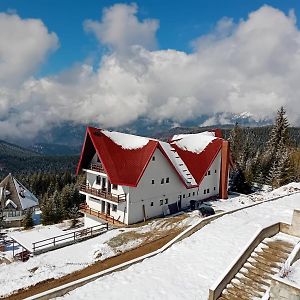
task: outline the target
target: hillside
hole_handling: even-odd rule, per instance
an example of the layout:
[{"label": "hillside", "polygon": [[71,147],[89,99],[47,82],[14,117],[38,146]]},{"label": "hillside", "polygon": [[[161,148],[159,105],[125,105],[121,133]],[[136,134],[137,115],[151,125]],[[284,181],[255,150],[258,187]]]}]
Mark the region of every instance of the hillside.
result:
[{"label": "hillside", "polygon": [[78,156],[45,156],[33,151],[4,141],[0,141],[0,178],[1,178],[9,173],[17,174],[28,173],[39,171],[48,172],[53,172],[69,170],[74,172],[78,161]]}]

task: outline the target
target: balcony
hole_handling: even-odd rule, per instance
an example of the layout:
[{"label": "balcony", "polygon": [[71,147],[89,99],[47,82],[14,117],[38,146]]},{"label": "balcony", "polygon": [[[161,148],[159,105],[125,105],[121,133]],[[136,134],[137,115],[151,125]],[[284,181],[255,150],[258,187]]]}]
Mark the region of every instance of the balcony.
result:
[{"label": "balcony", "polygon": [[94,209],[89,207],[87,204],[81,204],[80,207],[80,211],[83,213],[88,214],[92,216],[96,217],[102,220],[104,220],[112,224],[117,225],[124,225],[123,223],[118,220],[117,221],[114,217],[107,214]]},{"label": "balcony", "polygon": [[104,168],[102,164],[98,163],[92,163],[90,166],[90,170],[102,173],[106,173]]},{"label": "balcony", "polygon": [[86,193],[99,197],[109,200],[113,202],[118,203],[125,202],[126,200],[126,194],[123,194],[115,195],[107,191],[102,190],[93,188],[88,185],[82,185],[80,189],[80,191]]}]

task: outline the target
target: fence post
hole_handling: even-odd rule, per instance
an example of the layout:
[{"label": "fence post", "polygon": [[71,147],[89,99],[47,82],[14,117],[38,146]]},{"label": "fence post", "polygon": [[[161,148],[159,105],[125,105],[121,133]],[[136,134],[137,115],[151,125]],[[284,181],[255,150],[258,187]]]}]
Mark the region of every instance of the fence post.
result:
[{"label": "fence post", "polygon": [[108,230],[108,223],[107,221],[106,226],[107,232]]},{"label": "fence post", "polygon": [[93,227],[91,227],[91,237],[92,235],[92,231]]},{"label": "fence post", "polygon": [[76,232],[74,230],[74,243],[76,240]]},{"label": "fence post", "polygon": [[53,244],[55,247],[55,236],[53,239]]}]

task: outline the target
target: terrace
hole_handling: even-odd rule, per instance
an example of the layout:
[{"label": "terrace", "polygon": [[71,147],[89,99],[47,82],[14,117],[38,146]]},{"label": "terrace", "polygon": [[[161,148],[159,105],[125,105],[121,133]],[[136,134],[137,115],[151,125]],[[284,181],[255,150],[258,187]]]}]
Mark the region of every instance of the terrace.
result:
[{"label": "terrace", "polygon": [[114,225],[124,225],[123,223],[116,219],[112,216],[102,212],[89,207],[87,204],[81,204],[80,207],[80,211],[83,213],[88,214],[97,218],[103,221],[103,220]]},{"label": "terrace", "polygon": [[81,192],[95,196],[117,203],[125,202],[126,200],[126,194],[120,194],[116,195],[111,193],[107,191],[102,189],[98,189],[90,187],[90,185],[82,185],[80,188],[80,192]]}]

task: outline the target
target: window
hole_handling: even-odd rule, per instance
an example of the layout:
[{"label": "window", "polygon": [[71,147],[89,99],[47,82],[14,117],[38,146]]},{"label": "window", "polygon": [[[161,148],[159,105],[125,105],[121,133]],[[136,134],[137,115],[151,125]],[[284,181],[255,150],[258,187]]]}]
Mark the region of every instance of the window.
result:
[{"label": "window", "polygon": [[152,184],[154,184],[154,179],[152,179]]},{"label": "window", "polygon": [[193,192],[193,196],[195,196],[195,192]]},{"label": "window", "polygon": [[163,200],[160,200],[160,206],[164,205],[163,204]]},{"label": "window", "polygon": [[215,173],[217,173],[217,170],[215,168]]},{"label": "window", "polygon": [[169,177],[166,178],[166,183],[169,183]]},{"label": "window", "polygon": [[112,207],[112,211],[116,212],[117,210],[117,205],[114,205],[113,203]]},{"label": "window", "polygon": [[155,161],[155,156],[153,156],[152,159],[152,161]]},{"label": "window", "polygon": [[208,174],[209,176],[211,174],[209,169]]},{"label": "window", "polygon": [[165,199],[165,204],[168,204],[168,199]]},{"label": "window", "polygon": [[153,206],[155,204],[152,202],[151,201],[150,206]]},{"label": "window", "polygon": [[96,176],[96,184],[99,185],[100,185],[101,181],[101,176],[97,175],[99,176]]},{"label": "window", "polygon": [[216,190],[216,187],[214,187],[214,190]]},{"label": "window", "polygon": [[112,189],[117,190],[118,189],[118,185],[116,184],[112,184]]},{"label": "window", "polygon": [[208,188],[207,191],[208,194],[210,192]]},{"label": "window", "polygon": [[161,179],[161,184],[164,184],[164,178]]},{"label": "window", "polygon": [[183,194],[183,198],[185,198],[185,194]]},{"label": "window", "polygon": [[189,193],[188,196],[189,198],[191,195],[191,193]]},{"label": "window", "polygon": [[206,189],[204,189],[204,194],[206,194]]}]

